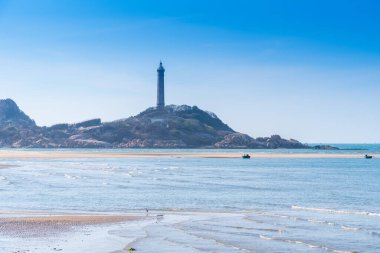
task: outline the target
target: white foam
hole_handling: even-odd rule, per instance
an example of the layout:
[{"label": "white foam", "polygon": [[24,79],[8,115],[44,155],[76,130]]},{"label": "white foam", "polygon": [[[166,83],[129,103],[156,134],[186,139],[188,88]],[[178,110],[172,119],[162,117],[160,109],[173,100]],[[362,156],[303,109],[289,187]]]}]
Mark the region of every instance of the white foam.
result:
[{"label": "white foam", "polygon": [[273,240],[273,238],[267,236],[261,235],[259,235],[260,238],[266,240]]},{"label": "white foam", "polygon": [[351,251],[337,250],[333,250],[333,252],[338,253],[351,253],[356,251]]},{"label": "white foam", "polygon": [[68,174],[64,174],[65,178],[70,179],[79,179],[82,177],[70,175]]},{"label": "white foam", "polygon": [[346,214],[359,215],[372,216],[376,216],[380,217],[380,213],[371,212],[363,211],[346,210],[342,209],[337,209],[321,208],[305,207],[294,205],[290,207],[293,209],[295,209],[307,211],[324,212],[340,214]]},{"label": "white foam", "polygon": [[358,228],[346,226],[342,226],[340,227],[344,230],[348,230],[355,231],[360,230]]}]

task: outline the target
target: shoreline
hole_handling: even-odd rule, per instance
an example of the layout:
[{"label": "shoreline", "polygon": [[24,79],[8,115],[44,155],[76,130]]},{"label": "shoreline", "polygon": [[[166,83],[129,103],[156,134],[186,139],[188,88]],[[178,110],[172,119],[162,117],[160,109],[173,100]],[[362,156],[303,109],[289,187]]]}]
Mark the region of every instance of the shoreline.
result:
[{"label": "shoreline", "polygon": [[[155,210],[146,217],[144,212],[139,213],[107,214],[95,214],[90,213],[72,214],[53,213],[42,215],[25,211],[22,216],[4,217],[0,215],[0,252],[27,253],[54,252],[58,251],[76,253],[88,252],[97,253],[127,253],[132,248],[144,252],[157,252],[157,247],[163,251],[180,252],[184,249],[208,249],[212,248],[216,252],[234,249],[250,252],[256,252],[262,249],[279,249],[270,242],[274,240],[283,244],[284,249],[296,249],[302,246],[304,251],[316,248],[325,251],[348,253],[357,252],[350,246],[327,243],[323,240],[315,242],[311,244],[307,238],[287,239],[281,237],[282,232],[291,229],[294,222],[308,222],[321,224],[318,219],[305,220],[301,214],[300,218],[293,220],[294,214],[288,214],[257,211],[240,211],[236,212],[226,211],[165,211]],[[315,212],[328,212],[330,216],[341,215],[341,210],[310,208],[304,210]],[[338,225],[333,226],[341,233],[356,233],[355,228]],[[241,233],[241,241],[231,242],[228,236],[232,229],[232,236],[242,232],[249,233],[249,239]],[[227,237],[219,235],[213,236],[208,232],[220,228]],[[285,228],[272,225],[272,219],[277,222],[285,224]],[[363,215],[356,212],[350,213],[345,212],[344,215]],[[8,211],[7,214],[22,213],[22,211]],[[292,208],[291,210],[298,210],[304,207]],[[269,217],[269,222],[264,221]],[[246,245],[256,245],[257,247]]]},{"label": "shoreline", "polygon": [[[229,217],[240,217],[247,212],[211,211],[181,211],[151,210],[147,216],[144,210],[140,212],[129,212],[121,214],[64,213],[56,212],[20,211],[1,211],[0,216],[0,252],[19,253],[62,252],[80,253],[84,252],[101,253],[124,253],[129,252],[129,248],[134,248],[141,249],[140,241],[152,237],[147,235],[146,229],[155,228],[164,231],[167,226],[174,226],[179,222],[203,220],[205,218],[210,219],[219,218],[223,219]],[[150,245],[155,249],[155,243]]]},{"label": "shoreline", "polygon": [[8,236],[25,237],[40,237],[49,234],[57,234],[69,231],[76,227],[94,225],[111,224],[138,220],[143,217],[131,214],[125,215],[105,215],[83,214],[47,214],[43,215],[39,214],[34,215],[26,214],[21,212],[16,216],[4,216],[0,217],[0,234]]},{"label": "shoreline", "polygon": [[[140,240],[146,238],[144,228],[148,226],[160,226],[167,222],[171,224],[176,222],[183,221],[198,217],[223,217],[237,214],[226,212],[214,212],[168,211],[152,210],[147,216],[145,211],[137,212],[129,212],[121,214],[116,214],[70,213],[52,212],[24,211],[0,211],[0,252],[20,253],[61,252],[82,253],[82,252],[103,253],[120,253],[129,252],[129,248],[133,246]],[[164,219],[166,222],[162,223]]]},{"label": "shoreline", "polygon": [[[0,159],[70,159],[103,158],[174,158],[240,158],[245,151],[233,152],[155,152],[146,151],[142,152],[106,152],[98,151],[94,152],[88,151],[38,151],[32,150],[28,151],[22,150],[0,150]],[[309,158],[313,159],[328,158],[340,159],[355,158],[363,158],[364,154],[358,153],[275,153],[253,152],[246,152],[250,154],[252,159],[259,158],[295,158],[302,159]],[[11,165],[4,164],[0,165],[0,169],[5,168],[14,167]],[[371,153],[375,158],[380,157],[380,153]]]},{"label": "shoreline", "polygon": [[47,214],[16,211],[14,212],[3,212],[0,216],[0,251],[16,253],[47,252],[61,251],[74,253],[87,252],[101,253],[102,252],[112,252],[123,248],[132,240],[112,234],[112,231],[122,227],[127,227],[136,222],[140,222],[152,220],[147,218],[141,214],[119,214],[115,215],[101,214],[62,214],[51,213]]}]

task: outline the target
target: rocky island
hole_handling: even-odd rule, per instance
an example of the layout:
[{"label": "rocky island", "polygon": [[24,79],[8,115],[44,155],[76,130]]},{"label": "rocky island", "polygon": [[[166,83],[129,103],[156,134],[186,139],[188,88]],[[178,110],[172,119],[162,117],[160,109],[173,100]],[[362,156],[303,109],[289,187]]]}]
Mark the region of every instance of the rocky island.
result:
[{"label": "rocky island", "polygon": [[[182,106],[171,105],[160,107],[151,107],[135,116],[110,122],[103,122],[99,119],[93,119],[74,124],[57,124],[49,127],[43,126],[37,126],[35,122],[21,110],[12,99],[0,100],[0,147],[5,148],[218,148],[222,149],[235,148],[247,148],[268,149],[284,148],[309,149],[314,147],[303,144],[293,139],[287,140],[277,136],[253,138],[248,135],[236,132],[221,120],[213,113],[202,110],[195,106],[181,105]],[[324,148],[318,145],[318,149]],[[330,146],[325,146],[330,149]]]}]

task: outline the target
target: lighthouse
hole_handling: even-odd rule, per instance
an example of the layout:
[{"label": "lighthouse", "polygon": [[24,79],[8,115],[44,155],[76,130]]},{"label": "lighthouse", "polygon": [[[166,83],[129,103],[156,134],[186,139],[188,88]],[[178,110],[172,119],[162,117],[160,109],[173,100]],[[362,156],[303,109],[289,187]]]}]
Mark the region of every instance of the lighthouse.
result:
[{"label": "lighthouse", "polygon": [[164,74],[165,70],[162,64],[162,62],[160,62],[160,64],[157,70],[158,75],[157,76],[157,109],[159,109],[164,108],[165,104],[164,93]]}]

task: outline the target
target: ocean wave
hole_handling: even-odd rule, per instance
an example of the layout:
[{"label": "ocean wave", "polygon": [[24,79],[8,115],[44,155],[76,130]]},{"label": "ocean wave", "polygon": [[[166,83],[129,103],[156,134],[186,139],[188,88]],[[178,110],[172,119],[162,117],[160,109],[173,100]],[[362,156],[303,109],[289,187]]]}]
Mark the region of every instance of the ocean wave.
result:
[{"label": "ocean wave", "polygon": [[[190,226],[188,225],[184,226],[182,225],[183,230],[189,232],[188,230],[191,229],[199,232],[199,231],[224,233],[234,235],[245,235],[253,237],[257,237],[263,240],[274,241],[285,243],[301,245],[308,248],[313,249],[317,248],[320,249],[331,252],[338,253],[351,253],[355,251],[342,250],[331,247],[324,244],[320,244],[313,242],[304,241],[301,239],[293,239],[275,236],[275,237],[270,236],[266,234],[250,233],[244,234],[246,233],[238,233],[227,231],[223,231],[211,229],[206,229],[206,228]],[[224,240],[222,243],[225,244]]]},{"label": "ocean wave", "polygon": [[[311,223],[330,226],[343,230],[350,232],[363,232],[368,234],[371,236],[380,237],[380,233],[375,231],[371,231],[370,229],[363,227],[354,227],[350,225],[342,224],[340,224],[336,222],[323,220],[313,219],[309,219],[298,217],[284,215],[274,214],[270,214],[262,213],[258,215],[276,218],[283,218],[296,221],[310,222]],[[274,225],[275,223],[260,221],[247,217],[243,219],[253,222],[265,224],[272,224]],[[259,230],[273,232],[277,232],[281,233],[286,230],[279,229],[276,231],[272,231],[261,229],[257,229],[257,228],[253,230]]]},{"label": "ocean wave", "polygon": [[338,250],[328,247],[324,245],[319,245],[313,244],[306,242],[298,240],[297,240],[286,239],[282,241],[293,244],[298,244],[303,245],[310,248],[319,248],[324,250],[333,252],[338,253],[351,253],[355,251]]},{"label": "ocean wave", "polygon": [[[324,245],[320,245],[300,240],[281,238],[283,237],[271,237],[267,235],[259,234],[250,234],[250,236],[254,236],[259,238],[263,240],[274,241],[285,243],[301,245],[309,248],[313,249],[317,248],[336,253],[351,253],[356,251],[354,251],[340,250],[332,248],[328,246]],[[236,245],[232,245],[227,243],[224,241],[216,240],[218,239],[208,237],[207,239],[211,239],[218,243],[223,244],[227,246],[233,246],[240,250],[245,251],[249,250],[245,248],[236,247]],[[195,235],[197,235],[193,232],[190,232],[187,230],[182,230],[189,234]],[[198,236],[204,239],[206,239],[206,237],[198,235],[196,236]],[[204,229],[196,228],[199,230],[197,231],[202,230]],[[229,234],[233,234],[235,233],[231,233]]]},{"label": "ocean wave", "polygon": [[356,231],[360,229],[358,228],[348,226],[342,226],[340,227],[344,230],[347,230]]},{"label": "ocean wave", "polygon": [[[187,235],[193,236],[199,239],[209,241],[215,242],[214,243],[222,246],[223,247],[232,248],[232,249],[244,252],[248,252],[255,253],[257,252],[255,250],[236,245],[226,241],[218,239],[217,238],[205,235],[201,235],[198,233],[193,231],[189,231],[190,226],[185,226],[181,225],[181,226],[177,224],[177,225],[173,227],[181,231]],[[202,230],[204,229],[199,229]]]},{"label": "ocean wave", "polygon": [[68,179],[82,179],[80,178],[82,177],[73,175],[65,174],[64,174],[64,177]]},{"label": "ocean wave", "polygon": [[1,185],[8,185],[12,184],[8,179],[8,178],[4,176],[0,176],[0,181]]},{"label": "ocean wave", "polygon": [[332,252],[337,253],[351,253],[354,251],[339,250],[332,248],[329,247],[325,245],[320,245],[304,241],[301,240],[289,239],[278,237],[270,237],[266,235],[259,235],[259,238],[265,240],[272,240],[285,243],[293,244],[302,245],[309,248],[313,248],[313,249],[317,248]]},{"label": "ocean wave", "polygon": [[266,240],[273,240],[273,238],[267,236],[261,235],[259,235],[260,238]]},{"label": "ocean wave", "polygon": [[325,212],[337,214],[343,214],[369,216],[375,216],[380,217],[380,213],[365,211],[357,211],[351,210],[337,209],[321,208],[305,207],[294,205],[290,207],[293,209],[308,211],[323,212]]},{"label": "ocean wave", "polygon": [[260,231],[276,233],[282,233],[285,231],[281,229],[269,228],[249,227],[243,226],[238,226],[224,225],[209,223],[202,223],[202,225],[204,225],[214,227],[227,228],[238,230],[247,230],[252,231],[252,230],[256,231]]}]

